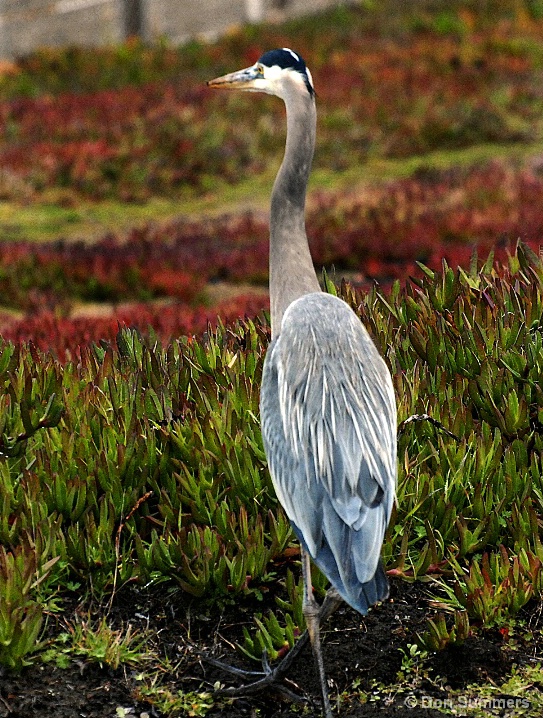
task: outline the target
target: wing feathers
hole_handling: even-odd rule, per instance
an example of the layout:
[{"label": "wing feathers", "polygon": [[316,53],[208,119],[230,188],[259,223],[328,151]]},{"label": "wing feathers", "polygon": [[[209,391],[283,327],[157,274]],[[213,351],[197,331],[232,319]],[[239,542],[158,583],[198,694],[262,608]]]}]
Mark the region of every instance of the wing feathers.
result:
[{"label": "wing feathers", "polygon": [[263,439],[277,495],[293,524],[298,536],[315,561],[349,603],[364,613],[372,598],[386,596],[386,579],[378,561],[394,498],[396,477],[396,412],[391,378],[386,366],[358,318],[344,302],[330,295],[316,293],[306,295],[289,306],[284,316],[280,335],[271,343],[265,362],[261,394],[261,412]]}]

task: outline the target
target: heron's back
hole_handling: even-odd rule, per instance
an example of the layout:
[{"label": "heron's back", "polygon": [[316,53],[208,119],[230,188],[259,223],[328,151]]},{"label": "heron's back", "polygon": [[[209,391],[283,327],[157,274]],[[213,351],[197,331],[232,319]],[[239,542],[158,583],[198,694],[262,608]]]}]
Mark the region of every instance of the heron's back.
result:
[{"label": "heron's back", "polygon": [[396,478],[396,410],[390,373],[362,324],[348,305],[338,298],[320,292],[305,295],[291,304],[284,315],[279,335],[270,345],[265,363],[261,393],[262,434],[271,474],[278,497],[291,521],[298,537],[315,562],[347,602],[362,613],[366,613],[368,606],[386,597],[388,586],[380,561],[380,553],[394,498]]}]

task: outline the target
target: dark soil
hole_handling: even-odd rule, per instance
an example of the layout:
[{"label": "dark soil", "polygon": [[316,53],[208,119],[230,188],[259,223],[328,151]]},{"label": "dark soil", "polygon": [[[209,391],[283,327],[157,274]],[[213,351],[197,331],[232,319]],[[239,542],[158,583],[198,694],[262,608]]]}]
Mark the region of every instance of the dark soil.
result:
[{"label": "dark soil", "polygon": [[[354,697],[341,708],[341,715],[352,717],[436,718],[444,713],[422,705],[422,695],[445,700],[448,690],[490,682],[498,685],[508,678],[512,665],[540,659],[543,653],[542,613],[536,605],[524,617],[532,629],[534,640],[524,645],[517,643],[514,651],[499,630],[479,630],[460,647],[450,647],[430,658],[417,681],[412,672],[407,672],[403,680],[397,676],[402,666],[402,653],[426,627],[426,620],[432,612],[424,585],[394,580],[391,587],[391,598],[363,618],[348,607],[342,607],[332,616],[323,632],[324,658],[332,697],[345,692]],[[182,593],[161,588],[145,591],[133,587],[119,592],[110,615],[111,622],[151,630],[156,637],[156,650],[171,660],[172,672],[161,677],[162,683],[174,692],[211,691],[216,680],[225,685],[236,685],[236,680],[201,660],[200,651],[208,653],[229,663],[255,670],[255,665],[244,659],[234,648],[235,642],[242,642],[243,625],[251,626],[254,612],[266,610],[262,604],[242,602],[226,606],[220,616],[214,615],[199,601],[187,602]],[[19,674],[0,674],[0,718],[115,718],[122,715],[155,718],[164,717],[154,706],[138,697],[138,670],[123,668],[114,671],[94,663],[72,662],[68,668],[58,668],[52,663],[36,663]],[[209,716],[226,718],[260,716],[264,718],[279,718],[300,713],[300,706],[294,708],[277,694],[268,693],[257,698],[240,698],[209,712]],[[310,649],[306,648],[290,674],[290,684],[307,701],[304,716],[320,716],[319,688]],[[356,679],[359,691],[374,692],[375,700],[361,704],[352,687]],[[409,686],[413,682],[412,693],[380,690],[375,684]],[[52,636],[61,630],[60,619],[51,618],[48,625]],[[412,709],[405,704],[407,694],[419,702]],[[152,673],[152,668],[142,667],[143,672]],[[74,600],[73,613],[79,608]]]}]

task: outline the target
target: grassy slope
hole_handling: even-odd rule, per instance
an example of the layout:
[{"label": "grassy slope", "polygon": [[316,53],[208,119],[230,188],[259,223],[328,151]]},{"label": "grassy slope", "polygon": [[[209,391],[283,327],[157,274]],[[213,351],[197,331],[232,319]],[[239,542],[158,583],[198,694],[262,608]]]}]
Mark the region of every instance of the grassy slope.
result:
[{"label": "grassy slope", "polygon": [[[50,241],[60,238],[71,240],[84,239],[91,242],[109,232],[122,233],[131,227],[151,222],[165,222],[181,215],[186,218],[199,218],[227,214],[238,214],[248,211],[267,211],[270,190],[277,167],[273,165],[261,175],[240,181],[236,186],[217,181],[217,189],[194,199],[155,197],[144,203],[123,203],[110,200],[99,202],[81,200],[76,206],[65,207],[45,200],[26,205],[5,201],[0,203],[0,229],[3,239],[42,241]],[[512,146],[493,144],[479,145],[463,149],[443,150],[404,159],[375,158],[342,172],[327,171],[323,168],[314,170],[311,178],[308,204],[311,205],[311,191],[323,190],[335,193],[346,191],[355,192],[367,186],[398,178],[407,177],[420,168],[470,167],[497,158],[517,162],[543,152],[543,139],[532,143]]]}]

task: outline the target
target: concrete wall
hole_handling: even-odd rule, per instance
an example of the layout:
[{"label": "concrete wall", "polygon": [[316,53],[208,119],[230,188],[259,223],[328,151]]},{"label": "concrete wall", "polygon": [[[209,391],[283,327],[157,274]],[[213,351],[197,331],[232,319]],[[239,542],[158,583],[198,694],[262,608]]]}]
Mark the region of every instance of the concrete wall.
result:
[{"label": "concrete wall", "polygon": [[118,41],[124,37],[123,6],[119,0],[3,0],[0,11],[1,30],[0,35],[0,57],[15,57],[26,54],[39,47],[46,46],[82,45],[95,46]]},{"label": "concrete wall", "polygon": [[149,40],[159,37],[168,37],[173,43],[183,42],[194,36],[213,38],[237,24],[265,20],[277,21],[290,17],[318,10],[338,3],[342,0],[0,0],[0,59],[11,59],[27,54],[38,47],[75,45],[97,46],[119,42],[139,23],[141,36]]},{"label": "concrete wall", "polygon": [[200,2],[188,2],[184,0],[146,0],[146,22],[145,33],[148,38],[164,36],[169,38],[175,43],[185,41],[192,37],[200,35],[212,37],[218,35],[230,26],[244,21],[246,17],[245,10],[246,0],[200,0]]},{"label": "concrete wall", "polygon": [[274,22],[320,10],[330,6],[340,4],[340,0],[200,0],[200,2],[187,2],[187,0],[146,0],[146,24],[145,31],[148,38],[166,36],[175,43],[182,42],[196,36],[214,38],[236,24],[269,20]]}]

